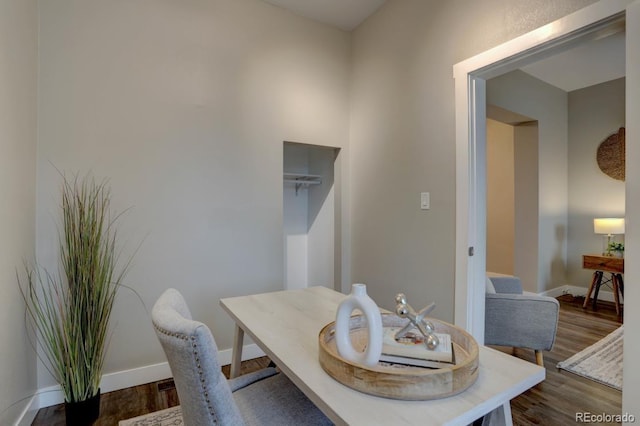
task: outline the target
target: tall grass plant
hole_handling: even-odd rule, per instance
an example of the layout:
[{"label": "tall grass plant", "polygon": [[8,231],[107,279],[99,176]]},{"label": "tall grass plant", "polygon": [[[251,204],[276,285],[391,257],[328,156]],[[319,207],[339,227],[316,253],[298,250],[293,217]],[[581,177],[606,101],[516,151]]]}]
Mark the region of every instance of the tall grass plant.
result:
[{"label": "tall grass plant", "polygon": [[62,388],[66,402],[84,401],[98,394],[105,356],[109,339],[109,321],[117,293],[131,260],[118,268],[117,232],[115,226],[118,216],[112,216],[110,209],[111,193],[106,181],[98,182],[91,176],[77,177],[70,181],[63,175],[62,196],[62,226],[59,232],[60,265],[55,274],[39,266],[27,267],[26,282],[19,284],[26,306],[27,317],[34,330],[38,344],[43,355],[39,357]]}]

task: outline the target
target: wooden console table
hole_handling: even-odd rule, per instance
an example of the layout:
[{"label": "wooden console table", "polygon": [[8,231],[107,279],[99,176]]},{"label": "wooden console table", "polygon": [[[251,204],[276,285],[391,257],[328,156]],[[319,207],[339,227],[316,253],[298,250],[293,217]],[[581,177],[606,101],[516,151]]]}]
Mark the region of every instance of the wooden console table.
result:
[{"label": "wooden console table", "polygon": [[[594,270],[593,278],[584,301],[583,307],[586,308],[592,293],[595,289],[593,300],[593,309],[595,310],[599,291],[602,284],[611,283],[615,301],[616,313],[620,316],[620,302],[619,295],[624,296],[624,284],[622,276],[624,272],[624,259],[616,257],[599,255],[583,255],[583,268],[586,269]],[[611,278],[603,280],[603,276],[605,272],[611,273]]]}]

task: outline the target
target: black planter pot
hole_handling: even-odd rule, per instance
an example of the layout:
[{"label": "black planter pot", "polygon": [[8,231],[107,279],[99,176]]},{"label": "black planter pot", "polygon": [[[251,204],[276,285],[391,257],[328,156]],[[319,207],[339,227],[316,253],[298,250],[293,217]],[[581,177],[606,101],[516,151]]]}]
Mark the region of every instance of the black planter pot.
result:
[{"label": "black planter pot", "polygon": [[84,401],[70,402],[65,402],[66,426],[88,426],[93,424],[98,419],[100,410],[100,391],[99,389],[96,395]]}]

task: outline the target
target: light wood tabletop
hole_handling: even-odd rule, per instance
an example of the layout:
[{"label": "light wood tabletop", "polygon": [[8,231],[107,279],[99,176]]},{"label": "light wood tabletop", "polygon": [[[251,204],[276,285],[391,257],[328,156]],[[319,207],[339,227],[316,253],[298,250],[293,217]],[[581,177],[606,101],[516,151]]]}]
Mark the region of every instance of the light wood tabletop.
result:
[{"label": "light wood tabletop", "polygon": [[492,412],[492,424],[511,424],[510,400],[545,379],[544,368],[481,345],[479,375],[476,383],[460,394],[446,398],[427,401],[406,401],[383,398],[362,393],[345,386],[335,380],[322,369],[319,362],[318,336],[321,329],[335,319],[337,305],[347,296],[324,287],[313,287],[304,289],[282,291],[221,299],[220,304],[236,322],[236,332],[233,351],[232,377],[238,375],[243,343],[244,333],[248,334],[253,340],[307,396],[336,424],[363,425],[381,424],[428,425],[467,425],[486,414]]}]

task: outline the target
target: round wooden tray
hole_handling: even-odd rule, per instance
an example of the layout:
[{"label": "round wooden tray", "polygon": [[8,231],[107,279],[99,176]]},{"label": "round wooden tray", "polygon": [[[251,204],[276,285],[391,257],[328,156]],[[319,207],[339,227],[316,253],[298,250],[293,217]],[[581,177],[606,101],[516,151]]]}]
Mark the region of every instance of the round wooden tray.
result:
[{"label": "round wooden tray", "polygon": [[[465,331],[449,323],[429,318],[435,327],[436,333],[449,333],[454,347],[456,364],[446,368],[432,369],[417,367],[392,365],[380,363],[372,367],[354,363],[343,358],[338,354],[334,338],[335,322],[330,323],[321,330],[319,336],[319,360],[322,367],[328,374],[341,383],[356,390],[373,395],[402,400],[427,400],[448,397],[462,392],[474,383],[478,376],[478,346],[474,338]],[[367,341],[366,321],[360,314],[350,318],[350,333],[353,347],[357,350],[363,350]],[[409,321],[392,314],[382,314],[383,327],[403,327]]]}]

